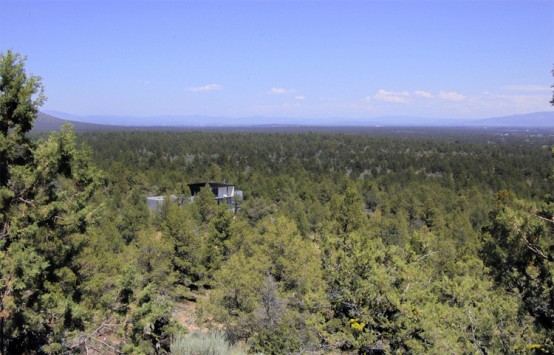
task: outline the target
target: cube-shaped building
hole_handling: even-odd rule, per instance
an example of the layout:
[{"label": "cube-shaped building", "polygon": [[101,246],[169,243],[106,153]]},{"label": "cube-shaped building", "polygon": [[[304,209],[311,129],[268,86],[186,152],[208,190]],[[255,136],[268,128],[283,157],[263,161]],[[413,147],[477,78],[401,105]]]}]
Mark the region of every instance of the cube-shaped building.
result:
[{"label": "cube-shaped building", "polygon": [[203,182],[191,183],[187,184],[191,192],[191,199],[193,200],[195,196],[199,193],[201,189],[206,188],[210,189],[214,195],[216,200],[219,204],[224,203],[230,206],[231,208],[236,209],[237,205],[237,199],[242,198],[242,191],[235,189],[235,185],[224,182],[223,183],[215,182]]}]

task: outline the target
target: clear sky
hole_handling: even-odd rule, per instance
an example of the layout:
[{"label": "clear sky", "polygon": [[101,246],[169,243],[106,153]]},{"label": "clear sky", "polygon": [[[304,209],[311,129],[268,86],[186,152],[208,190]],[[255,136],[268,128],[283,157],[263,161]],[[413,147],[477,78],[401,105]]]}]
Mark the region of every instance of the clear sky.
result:
[{"label": "clear sky", "polygon": [[554,63],[554,1],[479,1],[475,0],[457,1],[336,1],[332,0],[238,1],[54,1],[0,0],[0,51],[11,49],[27,56],[27,72],[42,76],[48,98],[44,108],[80,115],[98,114],[144,116],[171,115],[199,115],[236,117],[267,116],[309,118],[368,118],[387,115],[463,118],[478,118],[550,110],[552,71]]}]

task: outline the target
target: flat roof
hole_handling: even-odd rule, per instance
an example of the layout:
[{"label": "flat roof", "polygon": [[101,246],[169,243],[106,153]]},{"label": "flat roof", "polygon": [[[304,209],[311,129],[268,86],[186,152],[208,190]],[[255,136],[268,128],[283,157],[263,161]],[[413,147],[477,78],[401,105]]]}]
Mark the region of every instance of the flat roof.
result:
[{"label": "flat roof", "polygon": [[194,183],[191,183],[187,184],[187,186],[192,187],[203,187],[207,184],[208,186],[214,188],[225,187],[236,186],[233,184],[224,183],[214,182],[198,182]]},{"label": "flat roof", "polygon": [[151,196],[146,198],[148,199],[146,200],[153,200],[151,201],[158,200],[164,200],[165,196]]}]

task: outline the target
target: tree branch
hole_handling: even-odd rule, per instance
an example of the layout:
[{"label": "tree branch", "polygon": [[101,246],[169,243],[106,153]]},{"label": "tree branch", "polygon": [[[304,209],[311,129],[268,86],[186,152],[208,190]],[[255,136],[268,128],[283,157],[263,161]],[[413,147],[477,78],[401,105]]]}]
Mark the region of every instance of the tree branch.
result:
[{"label": "tree branch", "polygon": [[91,344],[89,344],[89,341],[95,341],[99,343],[108,348],[118,354],[122,353],[116,348],[102,340],[98,339],[100,331],[104,328],[110,328],[114,326],[111,323],[105,322],[89,334],[82,334],[79,338],[78,343],[71,347],[72,349],[81,345],[85,346],[85,350],[88,354],[88,345],[94,350],[100,353],[103,353],[97,349]]},{"label": "tree branch", "polygon": [[549,219],[533,213],[531,213],[531,215],[540,219],[547,222],[552,223],[554,224],[554,219]]},{"label": "tree branch", "polygon": [[4,222],[3,227],[2,233],[0,234],[0,238],[3,238],[9,235],[9,224],[8,222]]},{"label": "tree branch", "polygon": [[428,253],[415,260],[416,263],[421,261],[430,256],[434,254],[438,254],[440,252],[436,251],[432,251]]},{"label": "tree branch", "polygon": [[[531,243],[529,241],[526,237],[524,233],[522,231],[518,226],[514,224],[514,229],[518,231],[522,238],[525,242],[527,248],[541,257],[548,261],[552,261],[551,258],[544,254],[540,249],[536,247]],[[536,216],[542,218],[544,217]]]},{"label": "tree branch", "polygon": [[550,261],[550,258],[546,255],[539,249],[532,245],[525,236],[525,235],[522,234],[522,237],[526,244],[527,248],[543,258],[548,261]]},{"label": "tree branch", "polygon": [[29,205],[33,206],[36,204],[33,201],[27,200],[21,197],[18,198],[18,199],[23,202]]},{"label": "tree branch", "polygon": [[472,335],[472,340],[474,344],[477,348],[479,350],[480,354],[485,355],[485,352],[484,352],[482,347],[476,337],[476,336],[475,332],[476,328],[474,325],[470,309],[467,310],[468,317],[470,321],[470,327]]}]

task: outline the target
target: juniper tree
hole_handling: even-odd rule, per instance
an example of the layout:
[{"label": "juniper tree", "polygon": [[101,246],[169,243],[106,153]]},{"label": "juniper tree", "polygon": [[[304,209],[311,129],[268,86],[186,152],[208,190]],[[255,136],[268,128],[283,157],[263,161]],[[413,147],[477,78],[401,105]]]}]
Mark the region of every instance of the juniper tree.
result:
[{"label": "juniper tree", "polygon": [[[28,192],[16,183],[17,177],[26,171],[25,167],[32,163],[32,145],[25,135],[30,129],[40,106],[44,100],[42,86],[39,77],[31,75],[27,76],[24,69],[24,58],[18,54],[8,51],[0,54],[0,353],[5,353],[9,342],[8,335],[13,316],[14,298],[19,286],[16,281],[9,272],[10,266],[17,267],[20,274],[25,270],[24,265],[18,265],[13,253],[18,247],[13,244],[17,241],[13,231],[11,216],[17,203],[28,200]],[[29,253],[27,258],[32,261],[35,254]]]},{"label": "juniper tree", "polygon": [[44,141],[33,143],[27,135],[32,127],[40,106],[45,100],[40,78],[33,75],[27,75],[24,68],[25,58],[8,50],[0,55],[0,353],[56,352],[62,350],[64,342],[70,331],[84,328],[85,313],[80,307],[79,277],[78,266],[74,261],[86,240],[85,234],[95,215],[95,205],[89,203],[96,187],[96,172],[89,166],[88,151],[77,149],[73,130],[67,126]]}]

